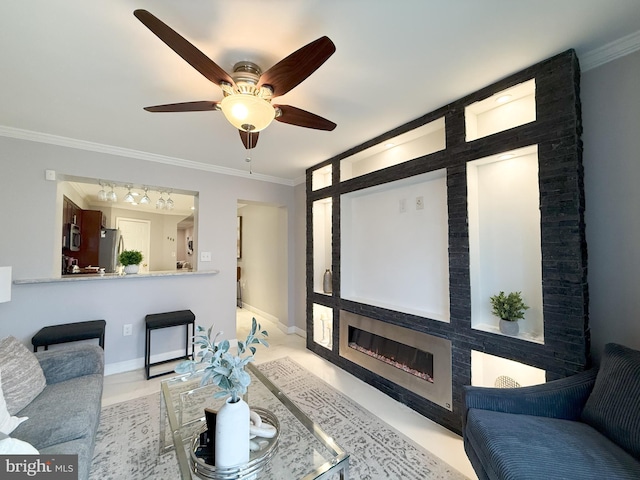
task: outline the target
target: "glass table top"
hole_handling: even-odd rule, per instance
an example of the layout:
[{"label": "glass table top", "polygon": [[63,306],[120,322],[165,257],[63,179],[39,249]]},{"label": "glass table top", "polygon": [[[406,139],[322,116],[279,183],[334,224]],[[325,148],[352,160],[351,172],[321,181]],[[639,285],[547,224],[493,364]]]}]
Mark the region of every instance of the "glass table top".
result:
[{"label": "glass table top", "polygon": [[[251,363],[246,368],[253,379],[244,400],[250,405],[268,410],[276,416],[280,425],[279,444],[275,454],[262,472],[258,475],[259,480],[301,479],[306,480],[332,478],[348,479],[349,455],[328,435],[303,412],[275,385]],[[201,386],[202,371],[191,374],[177,376],[161,381],[160,454],[175,450],[182,480],[190,480],[197,477],[192,472],[189,459],[190,455],[191,441],[205,423],[204,408],[219,409],[224,402],[224,398],[214,399],[213,395],[220,389],[214,385]],[[181,448],[173,448],[178,444]]]}]

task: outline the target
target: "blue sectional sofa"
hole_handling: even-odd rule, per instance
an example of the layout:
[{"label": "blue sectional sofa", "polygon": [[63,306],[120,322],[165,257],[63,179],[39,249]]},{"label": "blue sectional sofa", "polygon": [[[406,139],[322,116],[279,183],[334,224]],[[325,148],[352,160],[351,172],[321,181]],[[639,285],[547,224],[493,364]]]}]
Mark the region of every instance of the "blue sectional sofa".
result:
[{"label": "blue sectional sofa", "polygon": [[466,387],[463,434],[465,450],[480,480],[599,479],[615,480],[640,479],[640,352],[617,344],[607,344],[605,349],[600,368],[541,385],[510,389]]}]

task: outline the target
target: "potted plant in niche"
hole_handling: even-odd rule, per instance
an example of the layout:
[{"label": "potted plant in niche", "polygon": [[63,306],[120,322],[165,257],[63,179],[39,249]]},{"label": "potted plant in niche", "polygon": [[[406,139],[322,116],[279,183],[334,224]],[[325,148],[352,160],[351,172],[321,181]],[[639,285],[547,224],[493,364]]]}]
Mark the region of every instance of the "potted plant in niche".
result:
[{"label": "potted plant in niche", "polygon": [[250,408],[242,398],[251,382],[251,377],[245,370],[245,366],[254,360],[256,349],[253,345],[260,344],[268,347],[266,330],[262,330],[260,325],[253,317],[251,329],[245,341],[237,341],[237,354],[229,353],[230,343],[227,339],[216,343],[217,337],[223,333],[219,331],[213,339],[211,335],[213,326],[206,330],[201,326],[197,326],[194,344],[200,346],[195,360],[186,360],[176,366],[175,371],[180,374],[194,373],[199,365],[206,365],[200,385],[215,383],[221,390],[214,394],[214,398],[229,397],[217,413],[215,431],[215,450],[214,454],[216,467],[224,467],[247,463],[249,459],[250,449],[249,445],[250,433]]},{"label": "potted plant in niche", "polygon": [[129,274],[134,274],[138,273],[139,269],[139,264],[143,261],[143,256],[140,251],[132,250],[125,250],[120,253],[119,258],[119,262],[124,268],[124,273]]},{"label": "potted plant in niche", "polygon": [[492,306],[492,313],[500,318],[500,330],[503,334],[510,335],[517,335],[519,331],[519,327],[517,321],[524,318],[524,313],[529,307],[524,303],[521,292],[510,292],[507,296],[502,290],[498,294],[490,297],[490,301]]}]

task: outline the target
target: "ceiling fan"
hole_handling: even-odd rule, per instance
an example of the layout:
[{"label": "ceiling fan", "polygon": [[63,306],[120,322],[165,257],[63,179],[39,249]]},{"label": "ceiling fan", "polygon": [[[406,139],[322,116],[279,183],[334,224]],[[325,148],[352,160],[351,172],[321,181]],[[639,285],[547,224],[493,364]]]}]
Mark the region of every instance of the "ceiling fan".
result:
[{"label": "ceiling fan", "polygon": [[330,131],[335,128],[336,124],[324,118],[293,106],[271,104],[272,99],[290,91],[318,69],[335,51],[335,46],[329,38],[324,36],[308,44],[294,52],[264,72],[254,62],[244,61],[234,64],[233,73],[229,74],[183,37],[148,11],[139,9],[134,11],[134,15],[157,36],[173,50],[205,77],[222,89],[223,97],[222,101],[196,101],[153,106],[143,108],[150,112],[180,112],[220,110],[231,124],[239,130],[242,141],[246,149],[254,149],[258,140],[259,132],[268,126],[274,119],[280,122],[308,128]]}]

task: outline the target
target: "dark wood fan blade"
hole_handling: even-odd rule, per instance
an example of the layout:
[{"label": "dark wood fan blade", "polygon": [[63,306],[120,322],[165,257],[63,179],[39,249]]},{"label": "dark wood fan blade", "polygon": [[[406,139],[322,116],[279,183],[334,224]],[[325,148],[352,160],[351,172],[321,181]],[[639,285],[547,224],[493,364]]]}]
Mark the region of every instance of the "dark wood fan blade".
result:
[{"label": "dark wood fan blade", "polygon": [[247,132],[239,129],[240,136],[245,147],[248,150],[256,147],[258,140],[259,136],[259,132]]},{"label": "dark wood fan blade", "polygon": [[226,82],[234,86],[233,79],[219,66],[183,37],[148,11],[140,9],[134,11],[134,15],[159,38],[200,73],[212,82],[218,85],[222,82]]},{"label": "dark wood fan blade", "polygon": [[274,97],[282,95],[294,88],[309,76],[316,70],[335,52],[336,48],[332,41],[328,37],[324,36],[301,48],[276,64],[261,75],[258,86],[268,85],[272,88]]},{"label": "dark wood fan blade", "polygon": [[335,130],[336,124],[324,118],[296,107],[285,105],[273,105],[281,111],[281,115],[276,117],[275,119],[280,122],[308,128],[330,131]]},{"label": "dark wood fan blade", "polygon": [[204,101],[195,101],[193,102],[188,102],[169,104],[146,107],[143,109],[150,112],[184,112],[205,111],[216,110],[218,102]]}]

